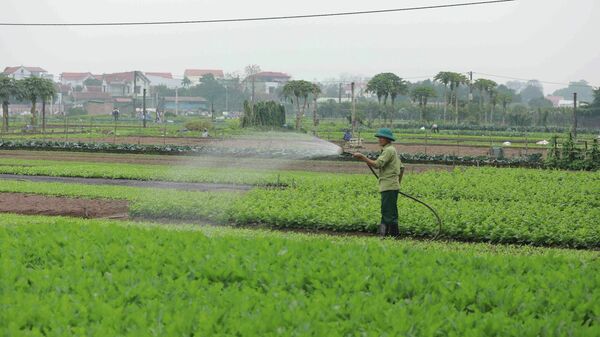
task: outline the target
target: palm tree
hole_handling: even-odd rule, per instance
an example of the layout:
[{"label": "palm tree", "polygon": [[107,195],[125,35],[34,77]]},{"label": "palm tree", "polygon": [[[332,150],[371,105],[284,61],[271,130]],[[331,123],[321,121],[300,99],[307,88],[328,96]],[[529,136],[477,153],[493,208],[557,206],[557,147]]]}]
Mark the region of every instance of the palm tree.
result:
[{"label": "palm tree", "polygon": [[187,88],[191,86],[192,83],[190,79],[186,76],[185,76],[181,82],[182,86],[187,89]]},{"label": "palm tree", "polygon": [[420,120],[422,121],[424,120],[427,102],[430,97],[435,97],[436,93],[433,87],[429,86],[420,86],[413,89],[411,93],[411,96],[414,101],[418,102],[420,109],[421,107]]},{"label": "palm tree", "polygon": [[495,107],[498,103],[498,93],[496,89],[495,88],[491,88],[489,91],[490,100],[489,101],[491,107],[490,118],[489,122],[492,124],[494,123],[494,119]]},{"label": "palm tree", "polygon": [[[313,89],[313,83],[303,80],[293,80],[288,82],[284,85],[282,93],[284,97],[292,99],[291,100],[294,104],[294,98],[297,107],[296,120],[296,124],[295,126],[296,130],[300,130],[302,118],[307,104],[307,100],[309,95]],[[300,101],[301,97],[303,100],[303,104],[301,109],[300,105]]]},{"label": "palm tree", "polygon": [[507,112],[507,107],[512,101],[512,97],[513,96],[508,93],[504,92],[500,92],[496,97],[497,97],[497,101],[499,101],[503,108],[502,124],[505,125],[505,119]]},{"label": "palm tree", "polygon": [[455,110],[455,123],[457,126],[459,118],[458,111],[458,90],[461,84],[468,84],[469,82],[468,78],[463,74],[459,73],[451,73],[450,85],[451,91],[451,95],[452,97],[452,92],[454,93],[453,98],[454,96]]},{"label": "palm tree", "polygon": [[[493,118],[495,106],[497,103],[495,99],[495,98],[497,94],[496,90],[497,84],[496,82],[491,80],[487,80],[487,83],[486,90],[488,94],[489,98],[490,110],[489,123],[493,124]],[[487,123],[487,118],[486,121]]]},{"label": "palm tree", "polygon": [[408,92],[408,86],[407,82],[393,73],[389,73],[388,77],[389,79],[389,92],[391,100],[392,112],[390,115],[390,122],[389,127],[392,127],[393,123],[393,113],[395,109],[395,101],[397,96],[405,94]]},{"label": "palm tree", "polygon": [[43,80],[40,84],[39,93],[42,100],[42,129],[45,133],[46,123],[46,112],[45,114],[46,103],[49,99],[53,99],[56,93],[56,89],[53,82],[47,79],[41,79]]},{"label": "palm tree", "polygon": [[36,77],[30,77],[24,79],[20,82],[24,98],[28,99],[32,103],[31,110],[31,122],[32,126],[36,125],[37,119],[37,112],[36,108],[37,100],[42,97],[43,93],[44,83],[44,79]]},{"label": "palm tree", "polygon": [[17,81],[12,78],[0,76],[0,99],[2,102],[2,118],[3,116],[2,130],[6,133],[9,129],[9,119],[8,110],[10,98],[13,97],[20,98],[21,91]]},{"label": "palm tree", "polygon": [[443,71],[445,72],[440,72],[434,77],[434,81],[440,82],[440,83],[444,84],[444,106],[443,117],[444,123],[446,120],[446,115],[448,103],[448,99],[447,92],[448,84],[451,82],[452,74],[451,72]]}]

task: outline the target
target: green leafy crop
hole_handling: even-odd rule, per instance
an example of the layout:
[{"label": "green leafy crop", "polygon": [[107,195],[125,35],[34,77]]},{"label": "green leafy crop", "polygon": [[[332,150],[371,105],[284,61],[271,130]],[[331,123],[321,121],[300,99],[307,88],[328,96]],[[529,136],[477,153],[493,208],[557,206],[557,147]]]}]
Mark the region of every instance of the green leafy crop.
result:
[{"label": "green leafy crop", "polygon": [[8,336],[365,336],[597,336],[600,332],[600,266],[597,262],[597,253],[588,252],[449,244],[426,244],[417,242],[370,239],[348,239],[215,228],[169,230],[103,221],[6,215],[0,219],[0,299],[0,330]]}]

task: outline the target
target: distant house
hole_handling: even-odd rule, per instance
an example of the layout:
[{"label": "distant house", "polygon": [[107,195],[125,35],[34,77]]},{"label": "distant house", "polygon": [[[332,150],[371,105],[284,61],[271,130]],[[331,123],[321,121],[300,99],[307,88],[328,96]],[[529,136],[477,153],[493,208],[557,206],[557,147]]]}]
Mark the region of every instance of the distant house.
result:
[{"label": "distant house", "polygon": [[[574,105],[574,101],[572,100],[568,100],[562,99],[560,100],[559,101],[557,107],[562,108],[572,108]],[[581,107],[580,106],[582,102],[580,101],[577,102],[577,107]]]},{"label": "distant house", "polygon": [[69,85],[73,88],[78,87],[83,87],[86,80],[91,78],[94,79],[96,78],[89,72],[64,72],[60,74],[59,79],[61,84]]},{"label": "distant house", "polygon": [[112,98],[110,94],[105,92],[72,92],[71,95],[72,101],[77,104],[82,104],[88,101],[112,101]]},{"label": "distant house", "polygon": [[45,69],[38,67],[14,66],[16,67],[6,67],[3,72],[4,75],[18,80],[30,77],[38,77],[53,80],[53,75],[49,74]]},{"label": "distant house", "polygon": [[182,96],[178,97],[164,97],[164,107],[165,111],[175,113],[195,112],[208,111],[208,102],[205,98],[201,97],[185,97]]},{"label": "distant house", "polygon": [[144,72],[145,76],[149,79],[151,87],[154,87],[163,85],[170,89],[174,89],[181,86],[181,80],[173,78],[172,74],[167,72]]},{"label": "distant house", "polygon": [[101,100],[90,100],[83,104],[83,107],[89,115],[109,115],[113,112],[114,103]]},{"label": "distant house", "polygon": [[[291,76],[285,73],[268,71],[258,72],[254,77],[255,93],[260,94],[273,95],[277,89],[281,87],[290,80]],[[245,78],[246,88],[250,90],[252,85],[253,79],[250,77]]]},{"label": "distant house", "polygon": [[200,83],[200,80],[204,75],[211,74],[213,75],[215,79],[220,80],[224,79],[224,75],[223,70],[215,69],[186,69],[184,72],[184,77],[186,77],[192,82],[192,86]]},{"label": "distant house", "polygon": [[[149,89],[150,85],[150,81],[142,72],[137,72],[137,78],[134,79],[136,72],[131,71],[129,72],[106,74],[101,75],[102,85],[102,92],[108,93],[112,96],[127,97],[132,97],[136,92],[138,96],[142,94],[144,89]],[[134,81],[135,83],[135,89],[134,86]]]},{"label": "distant house", "polygon": [[547,100],[551,101],[554,107],[558,107],[561,100],[564,100],[564,97],[560,96],[555,96],[549,95],[545,97]]}]

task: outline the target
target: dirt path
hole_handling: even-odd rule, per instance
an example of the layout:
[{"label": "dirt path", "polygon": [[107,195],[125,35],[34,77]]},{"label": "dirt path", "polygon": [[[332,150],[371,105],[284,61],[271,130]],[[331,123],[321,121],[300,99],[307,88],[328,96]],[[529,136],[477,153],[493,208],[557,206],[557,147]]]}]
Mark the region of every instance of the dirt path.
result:
[{"label": "dirt path", "polygon": [[116,179],[94,178],[61,177],[43,176],[30,176],[6,174],[0,174],[0,180],[21,180],[37,182],[53,182],[79,184],[98,185],[110,185],[136,187],[151,188],[163,188],[192,191],[247,191],[253,187],[249,185],[219,184],[207,183],[172,182],[164,181],[146,181],[138,180]]},{"label": "dirt path", "polygon": [[[166,165],[208,168],[234,168],[260,170],[304,171],[319,172],[350,173],[355,174],[368,173],[364,163],[356,161],[296,160],[245,158],[237,158],[210,156],[179,156],[157,155],[131,154],[90,153],[76,152],[44,151],[9,150],[0,150],[0,158],[9,158],[29,160],[75,161],[82,162],[117,163],[152,165]],[[422,172],[432,170],[452,170],[453,166],[443,165],[421,164],[406,164],[406,172]]]},{"label": "dirt path", "polygon": [[91,199],[85,199],[47,196],[31,194],[15,193],[0,193],[0,212],[7,213],[14,213],[32,215],[56,215],[89,218],[105,218],[124,219],[128,218],[128,202],[123,200]]}]

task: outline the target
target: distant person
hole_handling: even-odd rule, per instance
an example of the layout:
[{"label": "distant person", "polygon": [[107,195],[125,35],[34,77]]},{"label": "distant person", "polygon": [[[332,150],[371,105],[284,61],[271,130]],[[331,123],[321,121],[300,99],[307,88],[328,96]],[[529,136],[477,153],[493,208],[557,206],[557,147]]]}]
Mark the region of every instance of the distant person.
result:
[{"label": "distant person", "polygon": [[203,139],[204,138],[208,138],[209,137],[209,133],[207,129],[205,127],[202,134]]},{"label": "distant person", "polygon": [[118,121],[119,115],[120,112],[119,112],[118,108],[114,108],[116,109],[113,109],[112,114],[113,117],[115,122]]},{"label": "distant person", "polygon": [[344,134],[343,139],[345,142],[349,142],[351,140],[352,136],[349,130],[346,130]]},{"label": "distant person", "polygon": [[431,128],[432,132],[435,133],[439,133],[439,128],[437,124],[433,124]]}]

